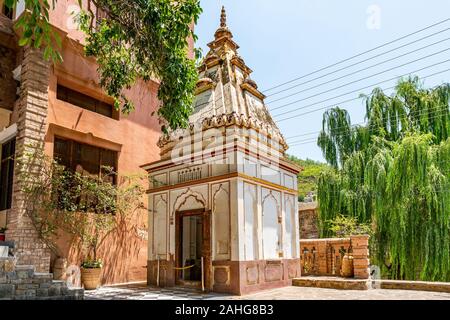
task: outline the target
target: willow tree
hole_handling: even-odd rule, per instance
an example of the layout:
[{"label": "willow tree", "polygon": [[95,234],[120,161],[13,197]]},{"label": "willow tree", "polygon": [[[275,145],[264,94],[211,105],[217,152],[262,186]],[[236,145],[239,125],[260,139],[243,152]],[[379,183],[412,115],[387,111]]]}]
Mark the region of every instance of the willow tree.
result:
[{"label": "willow tree", "polygon": [[380,267],[384,276],[396,279],[418,279],[436,281],[450,281],[450,108],[449,103],[450,85],[446,84],[430,89],[424,88],[416,77],[400,81],[392,95],[386,95],[381,89],[375,89],[370,96],[364,96],[366,108],[366,125],[352,125],[348,112],[338,107],[326,112],[323,117],[323,126],[317,142],[327,161],[333,168],[319,176],[318,195],[322,236],[330,236],[330,222],[339,214],[354,217],[360,222],[371,223],[374,233],[373,239],[372,262]]},{"label": "willow tree", "polygon": [[[76,18],[80,24],[80,29],[86,33],[85,49],[88,56],[93,56],[97,59],[100,84],[114,100],[116,109],[120,109],[126,114],[134,109],[134,104],[127,96],[127,90],[139,79],[146,81],[157,77],[160,81],[158,97],[162,104],[158,111],[158,115],[164,124],[162,129],[184,127],[188,124],[188,118],[192,111],[195,86],[197,81],[197,72],[194,60],[190,58],[188,52],[189,48],[188,41],[190,37],[196,39],[192,26],[196,23],[202,11],[199,0],[77,0],[82,12]],[[50,12],[57,4],[58,0],[22,0],[25,10],[15,25],[21,32],[20,46],[31,46],[42,49],[44,57],[58,63],[61,59],[60,53],[61,41],[57,32],[51,27]],[[20,0],[5,0],[5,4],[10,8],[15,8]],[[96,13],[99,9],[106,18],[96,20]],[[200,53],[194,49],[197,57]]]}]

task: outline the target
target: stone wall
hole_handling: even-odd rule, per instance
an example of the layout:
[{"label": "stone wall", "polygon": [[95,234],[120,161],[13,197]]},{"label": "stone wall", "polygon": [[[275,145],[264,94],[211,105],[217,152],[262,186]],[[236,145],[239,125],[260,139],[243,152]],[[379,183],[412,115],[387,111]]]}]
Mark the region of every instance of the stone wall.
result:
[{"label": "stone wall", "polygon": [[14,257],[0,258],[0,300],[84,300],[84,289],[69,289],[64,281],[53,281],[53,275],[50,273],[36,273],[34,266],[30,266],[22,265],[16,266]]},{"label": "stone wall", "polygon": [[318,219],[317,202],[299,202],[299,216],[300,238],[303,239],[317,239],[319,236]]},{"label": "stone wall", "polygon": [[351,245],[351,254],[353,257],[354,277],[360,279],[369,279],[369,258],[368,241],[369,237],[365,235],[353,236],[349,238],[310,239],[302,239],[300,242],[301,264],[301,272],[302,276],[308,275],[327,276],[341,276],[342,259],[345,253],[348,253]]}]

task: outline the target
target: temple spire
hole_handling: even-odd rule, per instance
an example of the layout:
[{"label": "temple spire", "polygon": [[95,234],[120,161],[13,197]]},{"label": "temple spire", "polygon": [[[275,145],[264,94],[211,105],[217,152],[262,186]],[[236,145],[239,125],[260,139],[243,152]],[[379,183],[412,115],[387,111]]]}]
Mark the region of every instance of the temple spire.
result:
[{"label": "temple spire", "polygon": [[226,7],[222,6],[220,22],[220,26],[221,28],[225,28],[227,27],[226,20],[227,18],[225,8]]}]

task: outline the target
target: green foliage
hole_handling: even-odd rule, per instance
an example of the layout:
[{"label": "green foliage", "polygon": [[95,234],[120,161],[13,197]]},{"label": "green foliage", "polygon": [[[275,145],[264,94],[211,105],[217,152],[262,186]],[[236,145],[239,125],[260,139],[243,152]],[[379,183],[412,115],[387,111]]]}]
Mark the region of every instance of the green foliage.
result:
[{"label": "green foliage", "polygon": [[343,215],[339,214],[332,220],[330,222],[329,220],[330,230],[335,237],[348,237],[356,235],[360,235],[371,234],[371,227],[369,224],[359,223],[356,218],[352,217],[347,217]]},{"label": "green foliage", "polygon": [[1,227],[0,230],[0,234],[2,234],[6,232],[7,230],[7,228],[5,227]]},{"label": "green foliage", "polygon": [[[59,62],[62,61],[59,51],[61,48],[61,39],[57,33],[51,29],[49,14],[49,11],[51,7],[48,0],[42,0],[38,1],[34,0],[24,0],[25,10],[18,20],[15,26],[21,33],[21,37],[18,44],[21,46],[26,46],[30,45],[36,48],[43,48],[43,52],[45,59],[51,59],[55,62]],[[5,5],[12,9],[16,7],[19,0],[5,0]],[[55,4],[55,0],[52,3],[53,9]]]},{"label": "green foliage", "polygon": [[102,177],[86,175],[70,171],[58,164],[43,153],[42,148],[36,147],[29,147],[22,158],[17,159],[19,169],[18,180],[20,180],[20,187],[24,195],[24,201],[25,211],[41,239],[58,256],[62,256],[56,244],[61,232],[68,234],[80,245],[86,263],[91,264],[99,261],[97,256],[98,250],[111,233],[128,224],[135,213],[139,214],[140,210],[144,209],[141,200],[144,193],[143,181],[144,177],[136,176],[121,176],[119,184],[113,184],[111,177],[118,175],[110,169],[104,167]]},{"label": "green foliage", "polygon": [[85,260],[81,265],[81,268],[90,269],[94,269],[101,268],[103,267],[103,263],[102,260],[93,260],[87,259],[89,260]]},{"label": "green foliage", "polygon": [[323,129],[317,141],[328,162],[333,166],[332,170],[324,171],[319,178],[318,194],[321,235],[328,236],[333,233],[331,221],[341,214],[361,222],[372,224],[374,233],[372,240],[372,261],[380,266],[384,275],[396,279],[417,279],[443,281],[450,281],[450,108],[449,103],[450,85],[446,84],[432,89],[424,89],[416,78],[400,81],[393,96],[387,96],[377,88],[370,97],[366,97],[367,126],[352,126],[347,111],[337,108],[324,114]]},{"label": "green foliage", "polygon": [[303,201],[303,199],[307,196],[309,192],[317,193],[317,185],[319,177],[321,172],[325,170],[329,167],[327,164],[316,161],[309,159],[304,160],[288,154],[288,159],[302,167],[304,169],[297,175],[298,185],[298,193],[299,201]]},{"label": "green foliage", "polygon": [[[79,5],[83,10],[78,17],[81,29],[86,35],[85,51],[87,56],[94,56],[97,60],[101,86],[114,100],[116,109],[120,109],[126,114],[134,109],[134,103],[127,96],[128,90],[140,79],[147,81],[157,78],[160,82],[158,97],[162,104],[158,111],[162,126],[162,130],[166,132],[168,128],[175,129],[188,126],[188,118],[193,110],[194,89],[198,78],[195,60],[188,57],[188,38],[198,39],[190,27],[197,22],[202,11],[199,0],[174,1],[170,0],[141,0],[137,1],[123,0],[89,0],[84,4],[79,0]],[[25,0],[26,13],[19,19],[18,26],[24,32],[18,43],[23,46],[32,44],[37,48],[44,48],[44,56],[55,61],[61,60],[58,51],[61,41],[49,24],[49,14],[50,6],[47,0],[38,1]],[[99,21],[95,20],[94,8],[100,8],[108,17]],[[7,0],[7,5],[15,6],[19,0]],[[200,54],[198,50],[194,50],[197,58]],[[56,0],[51,4],[54,9]]]}]

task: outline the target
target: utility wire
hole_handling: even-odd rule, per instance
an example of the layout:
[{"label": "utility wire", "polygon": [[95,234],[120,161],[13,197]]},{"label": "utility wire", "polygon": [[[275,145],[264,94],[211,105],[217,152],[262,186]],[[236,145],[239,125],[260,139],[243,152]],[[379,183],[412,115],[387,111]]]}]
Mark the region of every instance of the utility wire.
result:
[{"label": "utility wire", "polygon": [[[360,96],[356,98],[350,99],[336,103],[333,104],[328,106],[316,109],[289,117],[289,118],[282,119],[277,121],[278,122],[279,122],[291,119],[308,114],[323,110],[332,108],[338,105],[360,99]],[[418,78],[422,80],[436,75],[450,71],[450,68],[445,70],[428,75],[423,77]],[[397,86],[393,86],[388,88],[382,89],[384,91],[392,89],[393,89]],[[374,94],[371,94],[373,93],[366,95],[368,97]]]},{"label": "utility wire", "polygon": [[[270,97],[290,90],[292,89],[303,85],[314,81],[339,72],[352,67],[384,55],[405,47],[410,45],[421,41],[425,39],[430,38],[434,36],[450,30],[450,28],[446,28],[446,29],[441,30],[432,34],[413,41],[385,52],[376,55],[368,58],[349,65],[336,70],[306,81],[292,86],[274,93],[266,96],[266,97]],[[273,102],[276,100],[272,101]]]},{"label": "utility wire", "polygon": [[[359,92],[366,89],[371,88],[380,84],[395,80],[399,78],[404,77],[413,73],[416,73],[430,68],[450,61],[449,59],[436,63],[402,75],[398,76],[367,86],[336,96],[314,103],[301,107],[279,114],[275,115],[274,117],[280,116],[300,110],[332,100],[354,93]],[[359,99],[359,96],[342,102],[340,103],[345,103]],[[276,120],[277,122],[281,122],[298,116],[290,116],[292,117]],[[446,70],[427,76],[428,77],[449,71],[450,69],[446,69]],[[322,110],[325,108],[319,108],[306,113],[306,114],[320,110]],[[395,89],[395,86],[391,87]],[[332,105],[337,105],[336,103]]]},{"label": "utility wire", "polygon": [[[307,136],[317,134],[318,134],[323,130],[318,130],[320,131],[314,131],[306,133],[296,135],[287,137],[284,139],[287,140],[294,138]],[[353,127],[360,125],[364,125],[368,123],[366,121],[362,121],[364,122],[355,123],[350,126]],[[435,85],[435,86],[428,89],[429,90],[433,90],[441,86],[442,85]],[[337,127],[333,129],[333,133],[336,129],[347,128],[347,126],[346,126],[340,126],[342,127]],[[392,89],[392,87],[389,88],[383,89],[382,88],[383,91]],[[417,113],[413,112],[409,114],[407,115],[414,115]],[[365,96],[368,97],[369,97],[373,95],[372,93],[367,95]],[[422,77],[422,79],[426,78],[427,77]],[[431,76],[426,76],[429,77]]]},{"label": "utility wire", "polygon": [[450,20],[450,18],[447,18],[431,25],[401,37],[388,42],[368,50],[355,55],[327,66],[299,77],[283,83],[267,89],[262,92],[267,92],[291,83],[306,77],[324,70],[328,69],[332,67],[343,63],[350,60],[381,48],[409,37],[413,35],[417,34],[441,24],[445,23]]},{"label": "utility wire", "polygon": [[[298,103],[336,90],[347,86],[356,83],[366,80],[378,75],[406,66],[411,64],[428,58],[442,53],[450,50],[450,47],[440,51],[408,62],[382,71],[371,75],[366,77],[361,78],[327,90],[318,93],[283,105],[277,107],[270,110],[271,111],[287,107]],[[292,110],[280,113],[273,116],[275,117],[286,114],[291,113],[297,109]],[[407,73],[406,75],[420,71],[424,69],[419,69],[419,70]],[[434,65],[426,67],[427,68],[434,66]],[[449,61],[448,59],[443,62]],[[398,77],[394,77],[392,80]],[[383,83],[387,81],[381,82]],[[442,63],[437,63],[440,64]]]},{"label": "utility wire", "polygon": [[[347,77],[367,70],[372,68],[395,60],[428,48],[446,41],[450,40],[450,37],[445,39],[441,40],[432,44],[424,46],[415,50],[402,54],[393,58],[388,59],[370,66],[352,72],[325,82],[307,88],[300,91],[295,92],[286,96],[267,102],[267,104],[278,102],[297,95],[304,92],[311,90]],[[401,67],[403,65],[396,67],[395,68]],[[446,51],[449,49],[447,49],[442,51]],[[275,110],[276,108],[271,109]],[[437,54],[441,52],[435,53]],[[369,77],[373,77],[373,75]],[[423,57],[426,58],[428,57]]]},{"label": "utility wire", "polygon": [[[448,114],[448,111],[436,110],[434,111],[429,113],[428,115],[434,115],[430,117],[427,117],[427,120],[435,119],[436,118]],[[294,146],[298,144],[302,144],[304,142],[313,141],[317,141],[318,137],[313,137],[315,138],[308,138],[303,140],[299,140],[288,143],[290,147],[291,146]],[[413,114],[410,114],[399,118],[400,120],[404,120],[410,117]],[[351,125],[350,128],[359,125],[363,124],[368,125],[367,121],[362,123],[356,124]],[[379,128],[368,128],[369,132]],[[340,130],[332,130],[334,134],[335,133],[340,132]],[[421,112],[416,112],[415,115],[417,115]],[[341,129],[347,128],[345,127],[341,127]],[[316,134],[318,134],[322,131],[320,131]],[[339,128],[334,128],[337,129]]]},{"label": "utility wire", "polygon": [[[315,137],[313,138],[309,138],[302,140],[295,141],[288,143],[289,147],[294,146],[301,145],[305,143],[309,143],[316,142],[318,138],[319,137]],[[447,114],[449,113],[446,111],[439,110],[435,110],[435,111],[429,113],[428,115],[433,115],[432,117],[428,117],[427,120],[429,120],[437,118]],[[398,119],[404,120],[411,116],[411,114],[401,117]],[[379,128],[368,128],[369,132]],[[419,111],[412,114],[418,115],[421,112]],[[349,127],[354,127],[358,125],[358,124],[354,124]],[[366,122],[365,122],[359,124],[362,124],[368,125],[368,123]],[[335,133],[340,131],[338,130],[332,130]],[[342,129],[346,127],[341,127]],[[317,132],[320,133],[321,131]]]}]

